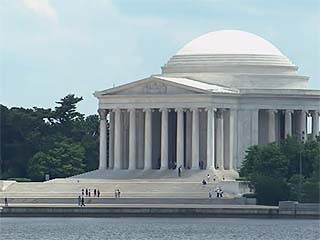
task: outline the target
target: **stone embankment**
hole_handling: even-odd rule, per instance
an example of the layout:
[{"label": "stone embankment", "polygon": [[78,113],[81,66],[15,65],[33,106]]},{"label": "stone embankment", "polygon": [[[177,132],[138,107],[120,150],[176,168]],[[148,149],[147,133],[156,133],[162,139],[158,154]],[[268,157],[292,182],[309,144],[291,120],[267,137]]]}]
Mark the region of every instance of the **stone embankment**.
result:
[{"label": "stone embankment", "polygon": [[84,207],[79,207],[74,204],[12,204],[11,206],[1,208],[0,217],[221,217],[244,218],[309,218],[320,219],[319,204],[300,204],[293,202],[280,202],[279,207],[275,206],[243,205],[206,204],[118,204],[88,204]]}]

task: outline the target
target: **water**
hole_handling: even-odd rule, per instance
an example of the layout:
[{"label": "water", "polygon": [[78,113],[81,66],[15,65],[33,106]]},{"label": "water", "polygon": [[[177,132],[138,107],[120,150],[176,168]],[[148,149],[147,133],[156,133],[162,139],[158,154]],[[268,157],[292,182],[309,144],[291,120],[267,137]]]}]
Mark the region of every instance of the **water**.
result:
[{"label": "water", "polygon": [[118,240],[137,239],[141,240],[146,239],[153,239],[170,240],[174,239],[193,240],[204,240],[208,239],[213,240],[224,239],[233,240],[231,239],[244,240],[256,239],[263,240],[320,240],[320,221],[316,220],[295,220],[273,219],[235,219],[221,218],[217,219],[211,218],[2,218],[0,221],[0,239],[9,240],[66,240],[111,239]]}]

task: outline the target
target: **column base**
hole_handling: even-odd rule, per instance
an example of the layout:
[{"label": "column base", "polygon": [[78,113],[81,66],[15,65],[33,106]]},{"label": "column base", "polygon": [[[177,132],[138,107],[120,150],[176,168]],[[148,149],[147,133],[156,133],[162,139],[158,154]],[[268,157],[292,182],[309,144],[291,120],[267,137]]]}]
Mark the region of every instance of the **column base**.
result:
[{"label": "column base", "polygon": [[155,169],[158,170],[162,170],[160,171],[169,170],[173,170],[175,169],[170,169],[167,167],[162,167],[159,169]]}]

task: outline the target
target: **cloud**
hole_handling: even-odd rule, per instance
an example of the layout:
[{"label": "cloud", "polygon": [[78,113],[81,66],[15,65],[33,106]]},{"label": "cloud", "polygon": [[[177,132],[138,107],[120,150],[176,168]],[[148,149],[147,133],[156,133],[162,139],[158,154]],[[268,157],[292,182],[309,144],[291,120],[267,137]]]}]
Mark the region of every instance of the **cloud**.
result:
[{"label": "cloud", "polygon": [[39,16],[47,19],[51,22],[53,23],[57,23],[58,21],[58,16],[56,11],[53,6],[52,6],[48,0],[23,0],[22,2],[26,8],[27,6],[27,8],[32,11]]}]

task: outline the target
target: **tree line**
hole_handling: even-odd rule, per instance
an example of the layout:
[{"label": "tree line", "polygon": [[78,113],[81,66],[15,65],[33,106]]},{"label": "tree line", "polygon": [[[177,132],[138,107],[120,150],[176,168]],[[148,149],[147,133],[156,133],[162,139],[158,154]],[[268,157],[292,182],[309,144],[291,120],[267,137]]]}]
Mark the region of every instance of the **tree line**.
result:
[{"label": "tree line", "polygon": [[19,107],[10,108],[0,104],[1,122],[1,152],[0,167],[1,179],[11,179],[39,181],[44,180],[45,174],[49,174],[51,178],[61,178],[70,176],[93,170],[98,167],[99,123],[99,119],[97,115],[92,115],[86,116],[77,111],[76,106],[83,98],[77,97],[73,94],[69,94],[56,102],[57,106],[53,109],[47,109],[35,107],[30,109]]}]

